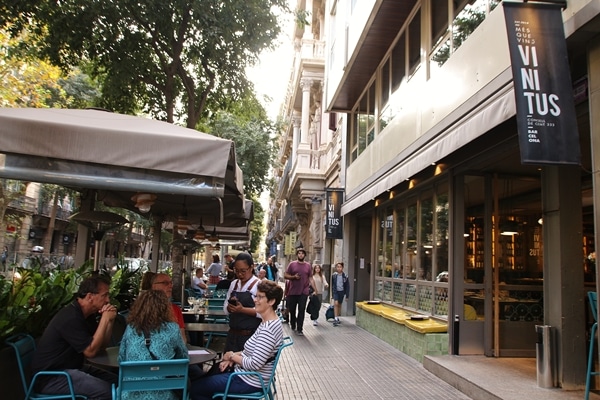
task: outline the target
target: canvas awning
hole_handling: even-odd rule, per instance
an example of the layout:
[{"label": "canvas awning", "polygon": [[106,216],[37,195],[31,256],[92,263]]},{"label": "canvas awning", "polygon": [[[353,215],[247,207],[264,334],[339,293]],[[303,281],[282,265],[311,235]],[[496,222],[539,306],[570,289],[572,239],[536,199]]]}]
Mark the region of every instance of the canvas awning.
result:
[{"label": "canvas awning", "polygon": [[110,206],[136,210],[131,197],[137,193],[149,193],[157,195],[150,212],[166,221],[175,221],[185,206],[190,223],[199,223],[201,218],[213,224],[217,215],[217,225],[235,221],[242,226],[247,225],[242,173],[237,164],[233,142],[190,129],[160,121],[96,110],[42,109],[16,109],[0,108],[0,177],[11,179],[57,184],[76,189],[95,189],[99,200]]}]

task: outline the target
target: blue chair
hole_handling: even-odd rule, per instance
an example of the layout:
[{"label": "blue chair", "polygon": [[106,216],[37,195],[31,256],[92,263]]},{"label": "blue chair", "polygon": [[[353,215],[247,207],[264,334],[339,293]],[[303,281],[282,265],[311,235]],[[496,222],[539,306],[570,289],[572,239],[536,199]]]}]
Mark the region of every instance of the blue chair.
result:
[{"label": "blue chair", "polygon": [[595,337],[598,326],[597,305],[597,292],[588,292],[588,296],[590,308],[594,319],[594,322],[592,326],[590,338],[590,343],[588,357],[587,370],[586,381],[585,396],[585,400],[589,400],[589,396],[591,381],[591,377],[594,376],[600,375],[600,371],[593,370],[594,360],[594,350],[596,339]]},{"label": "blue chair", "polygon": [[123,393],[135,391],[147,392],[148,391],[167,391],[179,389],[183,391],[182,400],[188,400],[188,394],[187,390],[189,359],[171,359],[169,360],[127,361],[123,361],[119,363],[119,374],[118,387],[112,386],[112,396],[113,400],[120,400]]},{"label": "blue chair", "polygon": [[[67,373],[63,371],[40,371],[31,377],[30,370],[30,365],[36,349],[35,341],[32,336],[25,334],[11,336],[4,342],[15,350],[18,366],[25,395],[25,400],[34,399],[42,399],[46,400],[61,399],[87,399],[86,396],[75,394],[71,376]],[[70,390],[69,394],[52,395],[39,393],[34,390],[37,379],[42,376],[64,376],[68,384]]]},{"label": "blue chair", "polygon": [[[276,392],[275,381],[276,369],[283,349],[293,344],[293,340],[289,337],[285,337],[281,346],[277,352],[273,364],[273,369],[268,382],[264,382],[261,374],[255,371],[235,372],[230,375],[226,386],[224,392],[215,393],[212,399],[220,398],[223,400],[230,399],[267,400],[274,400],[274,396]],[[262,389],[252,393],[239,394],[233,393],[229,393],[230,383],[234,376],[239,376],[242,375],[256,375],[261,383]]]}]

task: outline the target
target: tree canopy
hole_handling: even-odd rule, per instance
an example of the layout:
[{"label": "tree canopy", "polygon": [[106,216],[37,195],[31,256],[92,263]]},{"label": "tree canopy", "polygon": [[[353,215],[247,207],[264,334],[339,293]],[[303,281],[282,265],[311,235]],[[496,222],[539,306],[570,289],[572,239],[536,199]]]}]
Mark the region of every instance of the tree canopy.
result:
[{"label": "tree canopy", "polygon": [[185,119],[187,128],[195,128],[207,109],[219,109],[227,106],[253,89],[245,74],[246,67],[254,63],[261,51],[271,48],[280,31],[276,10],[287,11],[287,0],[121,0],[117,1],[61,0],[34,0],[0,5],[0,22],[11,24],[11,31],[16,32],[27,27],[37,39],[36,49],[42,57],[66,70],[88,60],[93,67],[92,74],[102,82],[103,89],[101,106],[124,113],[144,112],[167,122]]}]

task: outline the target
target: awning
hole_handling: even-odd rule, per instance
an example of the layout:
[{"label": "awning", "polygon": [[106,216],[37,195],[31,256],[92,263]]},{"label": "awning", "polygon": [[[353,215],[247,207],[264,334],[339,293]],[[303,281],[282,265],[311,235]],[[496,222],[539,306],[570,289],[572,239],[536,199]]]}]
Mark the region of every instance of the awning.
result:
[{"label": "awning", "polygon": [[421,146],[412,150],[410,154],[401,154],[402,158],[391,168],[376,175],[371,183],[365,187],[347,195],[347,199],[342,205],[341,214],[345,215],[372,200],[387,190],[410,178],[429,166],[447,156],[487,132],[490,128],[500,124],[515,115],[515,100],[512,85],[508,85],[494,97],[475,109],[466,117],[445,131],[427,141]]},{"label": "awning", "polygon": [[96,110],[42,109],[14,109],[0,108],[0,177],[4,178],[57,184],[76,189],[94,189],[98,191],[98,199],[108,205],[137,211],[131,197],[138,193],[149,193],[157,195],[149,213],[165,220],[175,220],[185,208],[191,223],[199,223],[201,218],[211,222],[216,218],[218,224],[229,219],[243,221],[246,215],[242,174],[236,162],[233,142],[190,129],[160,121]]}]

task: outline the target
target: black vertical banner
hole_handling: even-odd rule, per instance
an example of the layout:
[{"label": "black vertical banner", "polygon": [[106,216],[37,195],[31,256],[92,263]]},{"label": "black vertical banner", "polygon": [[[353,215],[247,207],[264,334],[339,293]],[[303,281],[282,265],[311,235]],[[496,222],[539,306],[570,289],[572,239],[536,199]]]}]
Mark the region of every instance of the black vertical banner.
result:
[{"label": "black vertical banner", "polygon": [[517,119],[521,159],[523,164],[580,164],[580,152],[572,85],[560,6],[549,4],[521,3],[503,2],[512,68],[516,101]]},{"label": "black vertical banner", "polygon": [[343,229],[341,213],[341,207],[343,199],[343,189],[327,189],[326,220],[325,228],[326,232],[326,239],[343,239]]}]

